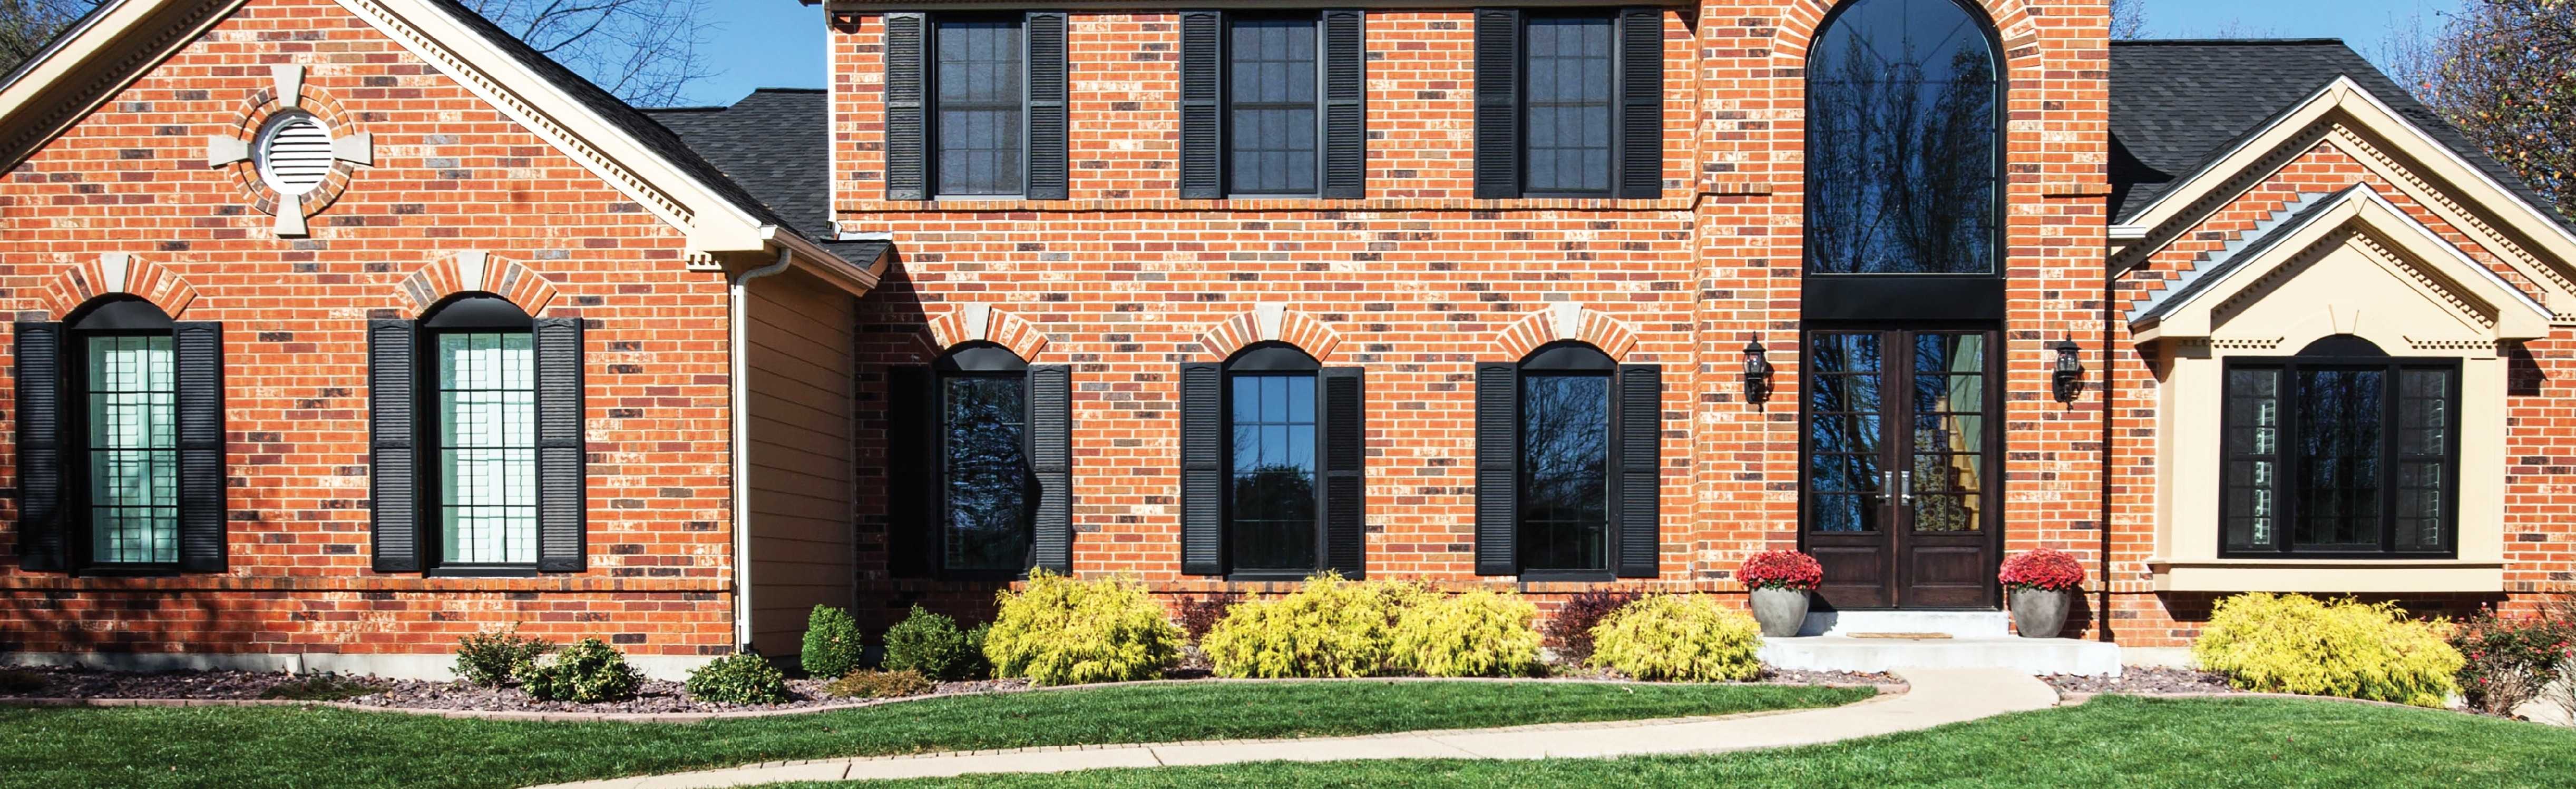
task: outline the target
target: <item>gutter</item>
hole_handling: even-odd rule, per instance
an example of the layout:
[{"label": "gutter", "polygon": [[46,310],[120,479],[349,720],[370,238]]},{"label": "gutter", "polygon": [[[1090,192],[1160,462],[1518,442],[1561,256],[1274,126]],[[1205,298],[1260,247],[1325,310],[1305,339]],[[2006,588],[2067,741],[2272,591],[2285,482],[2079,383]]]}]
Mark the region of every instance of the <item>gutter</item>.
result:
[{"label": "gutter", "polygon": [[750,281],[784,272],[794,263],[794,252],[781,245],[775,263],[743,272],[729,283],[728,405],[730,440],[730,470],[735,620],[737,651],[752,652],[752,603],[749,487],[747,481],[749,446],[748,433],[747,339],[748,300],[747,286]]}]

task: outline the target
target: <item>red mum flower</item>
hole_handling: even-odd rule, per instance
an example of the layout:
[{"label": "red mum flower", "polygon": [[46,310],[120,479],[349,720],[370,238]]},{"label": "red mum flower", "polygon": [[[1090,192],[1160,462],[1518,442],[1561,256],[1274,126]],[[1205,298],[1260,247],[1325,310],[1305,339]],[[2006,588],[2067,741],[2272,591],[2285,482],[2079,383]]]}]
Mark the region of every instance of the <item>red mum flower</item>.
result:
[{"label": "red mum flower", "polygon": [[2025,588],[2047,591],[2065,591],[2079,589],[2085,577],[2081,564],[2071,555],[2050,548],[2041,548],[2012,556],[2003,563],[1999,578],[2007,588],[2017,590]]},{"label": "red mum flower", "polygon": [[1797,551],[1768,551],[1748,556],[1737,573],[1737,579],[1749,588],[1779,588],[1804,591],[1816,588],[1821,583],[1822,571],[1820,563],[1811,556]]}]

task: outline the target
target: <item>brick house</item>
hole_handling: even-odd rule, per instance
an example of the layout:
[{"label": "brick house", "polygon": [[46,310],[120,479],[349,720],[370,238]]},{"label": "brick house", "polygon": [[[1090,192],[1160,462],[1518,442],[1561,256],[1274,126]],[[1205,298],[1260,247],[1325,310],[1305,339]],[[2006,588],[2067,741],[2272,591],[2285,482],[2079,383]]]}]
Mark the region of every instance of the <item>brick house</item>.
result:
[{"label": "brick house", "polygon": [[456,635],[513,623],[557,639],[608,634],[661,674],[743,645],[787,655],[812,604],[852,605],[875,628],[916,603],[973,617],[1028,568],[1140,578],[1172,600],[1275,590],[1316,571],[1523,590],[1547,605],[1594,588],[1743,595],[1731,572],[1750,551],[1800,547],[1825,562],[1832,611],[1994,612],[2002,557],[2042,546],[2075,553],[2092,574],[2073,635],[2148,654],[2188,643],[2215,597],[2246,590],[2363,594],[2433,611],[2528,605],[2573,581],[2570,461],[2576,234],[2516,180],[2337,41],[2110,42],[2106,4],[2089,0],[1803,0],[1634,6],[1359,7],[1265,2],[1146,12],[1110,1],[1004,13],[973,4],[828,1],[829,87],[757,92],[730,107],[639,110],[615,100],[446,0],[118,0],[0,86],[0,296],[10,311],[11,567],[0,571],[0,648],[43,659],[307,666],[435,675]]}]

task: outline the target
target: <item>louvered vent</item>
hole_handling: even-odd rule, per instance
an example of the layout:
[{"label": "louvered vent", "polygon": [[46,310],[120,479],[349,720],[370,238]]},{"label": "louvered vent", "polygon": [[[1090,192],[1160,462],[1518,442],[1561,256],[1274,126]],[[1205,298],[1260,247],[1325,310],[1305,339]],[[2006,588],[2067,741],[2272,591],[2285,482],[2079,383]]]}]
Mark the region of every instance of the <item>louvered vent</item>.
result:
[{"label": "louvered vent", "polygon": [[315,118],[305,115],[283,115],[271,121],[261,135],[255,153],[262,178],[272,188],[283,194],[301,195],[312,191],[324,181],[334,163],[331,135]]}]

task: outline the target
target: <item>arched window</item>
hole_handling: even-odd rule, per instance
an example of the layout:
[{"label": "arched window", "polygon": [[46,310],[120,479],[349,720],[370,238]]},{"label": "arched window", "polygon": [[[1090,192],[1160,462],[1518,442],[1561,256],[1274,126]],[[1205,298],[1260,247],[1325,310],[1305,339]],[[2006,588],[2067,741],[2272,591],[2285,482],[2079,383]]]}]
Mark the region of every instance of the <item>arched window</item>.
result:
[{"label": "arched window", "polygon": [[379,572],[430,572],[442,575],[513,575],[540,572],[574,572],[586,569],[585,412],[582,330],[579,318],[534,318],[500,295],[475,292],[449,297],[411,321],[378,320],[370,322],[371,441],[373,445],[374,563]]},{"label": "arched window", "polygon": [[1361,373],[1357,368],[1326,368],[1302,350],[1284,343],[1264,342],[1245,348],[1221,365],[1189,364],[1183,370],[1184,567],[1191,574],[1224,574],[1243,579],[1292,579],[1327,570],[1356,577],[1362,572]]},{"label": "arched window", "polygon": [[2227,360],[2223,420],[2222,555],[2328,557],[2455,556],[2461,363],[2456,359],[2391,357],[2369,341],[2351,334],[2319,339],[2292,357],[2232,357]]},{"label": "arched window", "polygon": [[970,580],[1004,580],[1021,577],[1034,566],[1061,573],[1070,572],[1070,368],[1030,364],[1005,346],[979,341],[956,346],[927,365],[894,368],[889,412],[892,477],[892,566],[898,573]]},{"label": "arched window", "polygon": [[175,322],[151,301],[115,294],[84,303],[61,323],[21,323],[16,326],[22,566],[31,570],[75,569],[100,573],[221,571],[225,562],[221,325]]},{"label": "arched window", "polygon": [[1661,392],[1659,369],[1652,365],[1619,365],[1597,347],[1575,341],[1561,341],[1538,348],[1516,363],[1479,364],[1477,378],[1477,559],[1479,575],[1515,575],[1534,580],[1652,577],[1658,573],[1660,476]]},{"label": "arched window", "polygon": [[2001,158],[1998,48],[1982,15],[1959,0],[1852,0],[1829,14],[1810,50],[1807,73],[1806,253],[1811,274],[1991,274],[1997,270]]}]

